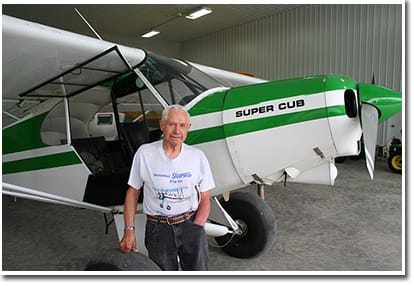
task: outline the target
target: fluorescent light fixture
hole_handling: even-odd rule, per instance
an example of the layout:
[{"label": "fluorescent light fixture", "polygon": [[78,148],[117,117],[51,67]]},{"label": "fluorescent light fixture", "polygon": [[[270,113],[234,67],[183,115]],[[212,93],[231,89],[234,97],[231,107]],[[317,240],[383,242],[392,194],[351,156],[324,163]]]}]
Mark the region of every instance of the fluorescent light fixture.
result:
[{"label": "fluorescent light fixture", "polygon": [[203,7],[193,12],[187,16],[184,16],[188,19],[194,20],[211,13],[213,11],[209,8],[207,7]]},{"label": "fluorescent light fixture", "polygon": [[155,36],[159,34],[160,32],[161,31],[152,30],[151,31],[146,33],[141,36],[141,37],[146,38],[150,38]]}]

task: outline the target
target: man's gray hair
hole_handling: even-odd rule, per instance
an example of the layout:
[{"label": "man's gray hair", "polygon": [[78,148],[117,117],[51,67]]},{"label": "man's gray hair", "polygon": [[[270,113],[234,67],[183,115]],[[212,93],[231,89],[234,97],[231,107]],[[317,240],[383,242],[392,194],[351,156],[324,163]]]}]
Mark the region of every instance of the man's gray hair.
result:
[{"label": "man's gray hair", "polygon": [[183,106],[176,104],[173,105],[168,106],[163,110],[162,114],[162,118],[160,118],[164,121],[166,121],[170,112],[170,111],[175,110],[180,110],[185,112],[187,116],[189,122],[190,118],[190,116],[186,109]]}]

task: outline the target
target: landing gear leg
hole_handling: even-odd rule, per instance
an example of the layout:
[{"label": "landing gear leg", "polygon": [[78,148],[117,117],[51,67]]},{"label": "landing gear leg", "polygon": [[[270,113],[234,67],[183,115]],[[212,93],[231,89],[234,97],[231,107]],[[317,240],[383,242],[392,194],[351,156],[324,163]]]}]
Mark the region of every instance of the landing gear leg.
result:
[{"label": "landing gear leg", "polygon": [[264,186],[266,185],[262,184],[258,184],[257,187],[258,196],[263,200],[265,200],[265,191]]}]

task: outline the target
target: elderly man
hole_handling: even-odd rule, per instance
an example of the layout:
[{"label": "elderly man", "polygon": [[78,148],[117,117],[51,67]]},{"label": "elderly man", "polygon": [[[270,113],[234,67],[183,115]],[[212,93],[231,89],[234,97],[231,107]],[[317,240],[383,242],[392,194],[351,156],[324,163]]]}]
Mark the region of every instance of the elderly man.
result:
[{"label": "elderly man", "polygon": [[163,139],[159,141],[142,145],[135,154],[130,174],[124,208],[124,218],[125,228],[124,235],[120,243],[120,248],[122,252],[137,251],[134,221],[138,198],[143,187],[143,210],[147,217],[145,232],[145,245],[148,250],[149,257],[164,270],[178,270],[178,256],[182,270],[208,270],[208,249],[206,236],[203,228],[210,211],[210,190],[215,187],[208,161],[203,152],[184,143],[190,126],[189,114],[181,105],[173,105],[168,107],[163,111],[160,126],[163,133]]}]

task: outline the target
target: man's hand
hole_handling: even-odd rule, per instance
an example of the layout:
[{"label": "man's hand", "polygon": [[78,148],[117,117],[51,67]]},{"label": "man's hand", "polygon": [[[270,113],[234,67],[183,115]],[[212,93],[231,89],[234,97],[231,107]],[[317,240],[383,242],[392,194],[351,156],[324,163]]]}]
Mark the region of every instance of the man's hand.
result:
[{"label": "man's hand", "polygon": [[127,253],[131,251],[138,252],[136,244],[135,230],[134,223],[134,218],[137,206],[138,197],[139,197],[141,190],[136,189],[130,186],[129,187],[126,194],[124,206],[124,226],[132,226],[125,228],[124,235],[122,239],[119,244],[119,247],[122,252]]},{"label": "man's hand", "polygon": [[209,215],[210,211],[210,191],[205,191],[207,192],[201,192],[201,198],[197,212],[196,216],[193,222],[203,227]]},{"label": "man's hand", "polygon": [[123,237],[119,244],[120,250],[125,253],[127,253],[131,251],[136,252],[138,252],[137,245],[136,247],[136,242],[135,231],[133,230],[126,230]]}]

